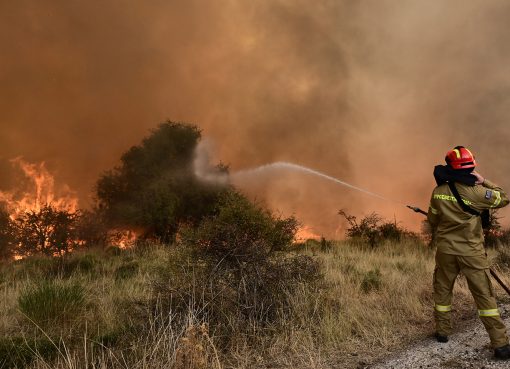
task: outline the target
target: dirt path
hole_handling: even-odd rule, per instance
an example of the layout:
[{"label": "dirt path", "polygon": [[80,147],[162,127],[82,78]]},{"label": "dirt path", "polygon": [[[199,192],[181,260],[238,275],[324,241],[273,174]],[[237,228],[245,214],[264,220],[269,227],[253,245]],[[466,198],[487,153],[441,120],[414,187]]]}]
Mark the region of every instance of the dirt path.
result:
[{"label": "dirt path", "polygon": [[[498,368],[510,368],[510,361],[500,361],[493,359],[493,353],[489,343],[487,334],[480,320],[476,320],[473,326],[469,327],[464,331],[453,334],[448,343],[442,344],[438,343],[432,338],[426,340],[418,343],[402,352],[396,354],[378,363],[367,367],[371,369],[438,368],[477,368],[481,369]],[[500,310],[508,328],[510,328],[510,304],[500,305]]]}]

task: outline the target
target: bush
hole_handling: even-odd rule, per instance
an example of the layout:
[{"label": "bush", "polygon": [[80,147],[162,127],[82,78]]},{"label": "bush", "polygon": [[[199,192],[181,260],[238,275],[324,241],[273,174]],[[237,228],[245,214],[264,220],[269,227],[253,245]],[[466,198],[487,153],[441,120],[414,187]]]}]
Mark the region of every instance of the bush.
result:
[{"label": "bush", "polygon": [[172,258],[168,275],[155,283],[155,292],[162,298],[165,309],[182,315],[183,320],[190,309],[199,312],[198,320],[209,322],[211,330],[226,343],[241,335],[254,338],[257,331],[264,329],[269,334],[269,327],[274,328],[292,316],[290,296],[295,295],[301,285],[313,286],[322,278],[318,262],[307,256],[291,256],[282,251],[292,243],[297,227],[297,221],[292,218],[283,219],[274,217],[271,213],[252,203],[239,194],[231,193],[221,199],[218,213],[206,219],[197,228],[189,228],[182,233],[182,239],[179,244],[180,255]]},{"label": "bush", "polygon": [[18,299],[19,310],[29,319],[42,327],[48,327],[57,322],[61,325],[66,325],[82,318],[80,314],[85,307],[85,294],[83,288],[78,285],[68,285],[56,281],[52,282],[44,281],[39,284],[26,288],[21,293]]},{"label": "bush", "polygon": [[26,256],[40,254],[48,256],[62,256],[78,248],[76,224],[80,216],[79,212],[73,213],[68,211],[56,209],[50,205],[46,205],[40,211],[32,211],[24,213],[14,221],[14,225],[13,229],[15,242],[18,246],[16,251],[20,254]]},{"label": "bush", "polygon": [[295,218],[282,219],[273,217],[270,212],[257,205],[253,204],[243,196],[235,192],[225,193],[220,200],[218,213],[206,219],[197,227],[183,230],[181,244],[193,248],[199,258],[213,259],[229,266],[236,266],[240,263],[255,263],[260,259],[264,260],[275,252],[283,250],[292,243],[297,230],[298,224]]},{"label": "bush", "polygon": [[419,236],[413,232],[407,230],[399,225],[396,220],[392,222],[384,221],[379,215],[374,212],[364,217],[359,222],[356,216],[348,214],[343,210],[339,210],[339,215],[342,215],[347,221],[349,225],[346,231],[346,236],[349,238],[359,240],[367,244],[373,249],[385,241],[401,242],[405,239],[420,240]]}]

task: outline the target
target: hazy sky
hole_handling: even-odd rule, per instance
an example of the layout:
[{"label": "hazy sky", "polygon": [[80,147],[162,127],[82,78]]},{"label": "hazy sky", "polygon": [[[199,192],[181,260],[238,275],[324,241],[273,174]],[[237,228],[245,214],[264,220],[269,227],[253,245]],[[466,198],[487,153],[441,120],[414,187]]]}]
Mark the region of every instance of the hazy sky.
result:
[{"label": "hazy sky", "polygon": [[[20,156],[31,162],[45,161],[59,183],[68,183],[86,204],[99,173],[114,166],[122,153],[165,119],[196,123],[216,145],[216,157],[235,170],[281,160],[303,164],[390,197],[426,208],[434,183],[431,173],[433,165],[441,163],[447,149],[460,144],[470,147],[477,156],[482,174],[510,189],[508,169],[510,86],[510,2],[503,0],[408,0],[357,0],[187,1],[0,0],[0,187],[11,187],[6,160]],[[387,217],[401,219],[407,227],[416,227],[421,218],[405,209],[311,177],[281,173],[245,185],[244,189],[286,215],[293,213],[318,232],[331,236],[341,223],[336,210],[343,208],[360,215],[374,210]]]}]

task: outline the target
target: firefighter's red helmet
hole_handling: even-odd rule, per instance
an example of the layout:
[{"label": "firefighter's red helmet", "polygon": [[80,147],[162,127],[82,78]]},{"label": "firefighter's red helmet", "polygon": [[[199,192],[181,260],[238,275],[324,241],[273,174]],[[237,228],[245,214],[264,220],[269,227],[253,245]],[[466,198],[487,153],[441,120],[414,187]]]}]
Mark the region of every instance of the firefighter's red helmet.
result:
[{"label": "firefighter's red helmet", "polygon": [[465,169],[472,168],[476,167],[476,161],[474,156],[471,151],[466,148],[462,146],[458,146],[453,149],[449,151],[446,155],[445,159],[447,164],[456,170],[459,169]]}]

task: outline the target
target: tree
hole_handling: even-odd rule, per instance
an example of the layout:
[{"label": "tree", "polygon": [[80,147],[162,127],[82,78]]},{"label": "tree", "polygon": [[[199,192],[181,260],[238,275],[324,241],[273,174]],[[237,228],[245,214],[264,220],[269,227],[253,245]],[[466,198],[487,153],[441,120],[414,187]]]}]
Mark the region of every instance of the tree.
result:
[{"label": "tree", "polygon": [[14,221],[14,238],[18,247],[17,251],[20,255],[27,256],[41,253],[48,256],[62,256],[75,249],[79,246],[76,227],[80,214],[77,212],[74,213],[63,210],[58,210],[50,205],[46,205],[39,211],[32,211],[24,213]]},{"label": "tree", "polygon": [[194,150],[201,136],[199,129],[195,126],[167,121],[162,124],[138,145],[132,147],[122,155],[120,165],[102,175],[97,183],[96,190],[99,208],[111,228],[141,228],[145,230],[145,237],[158,238],[164,242],[173,240],[179,226],[183,223],[196,225],[206,215],[214,211],[220,194],[227,189],[198,181],[193,172]]}]

